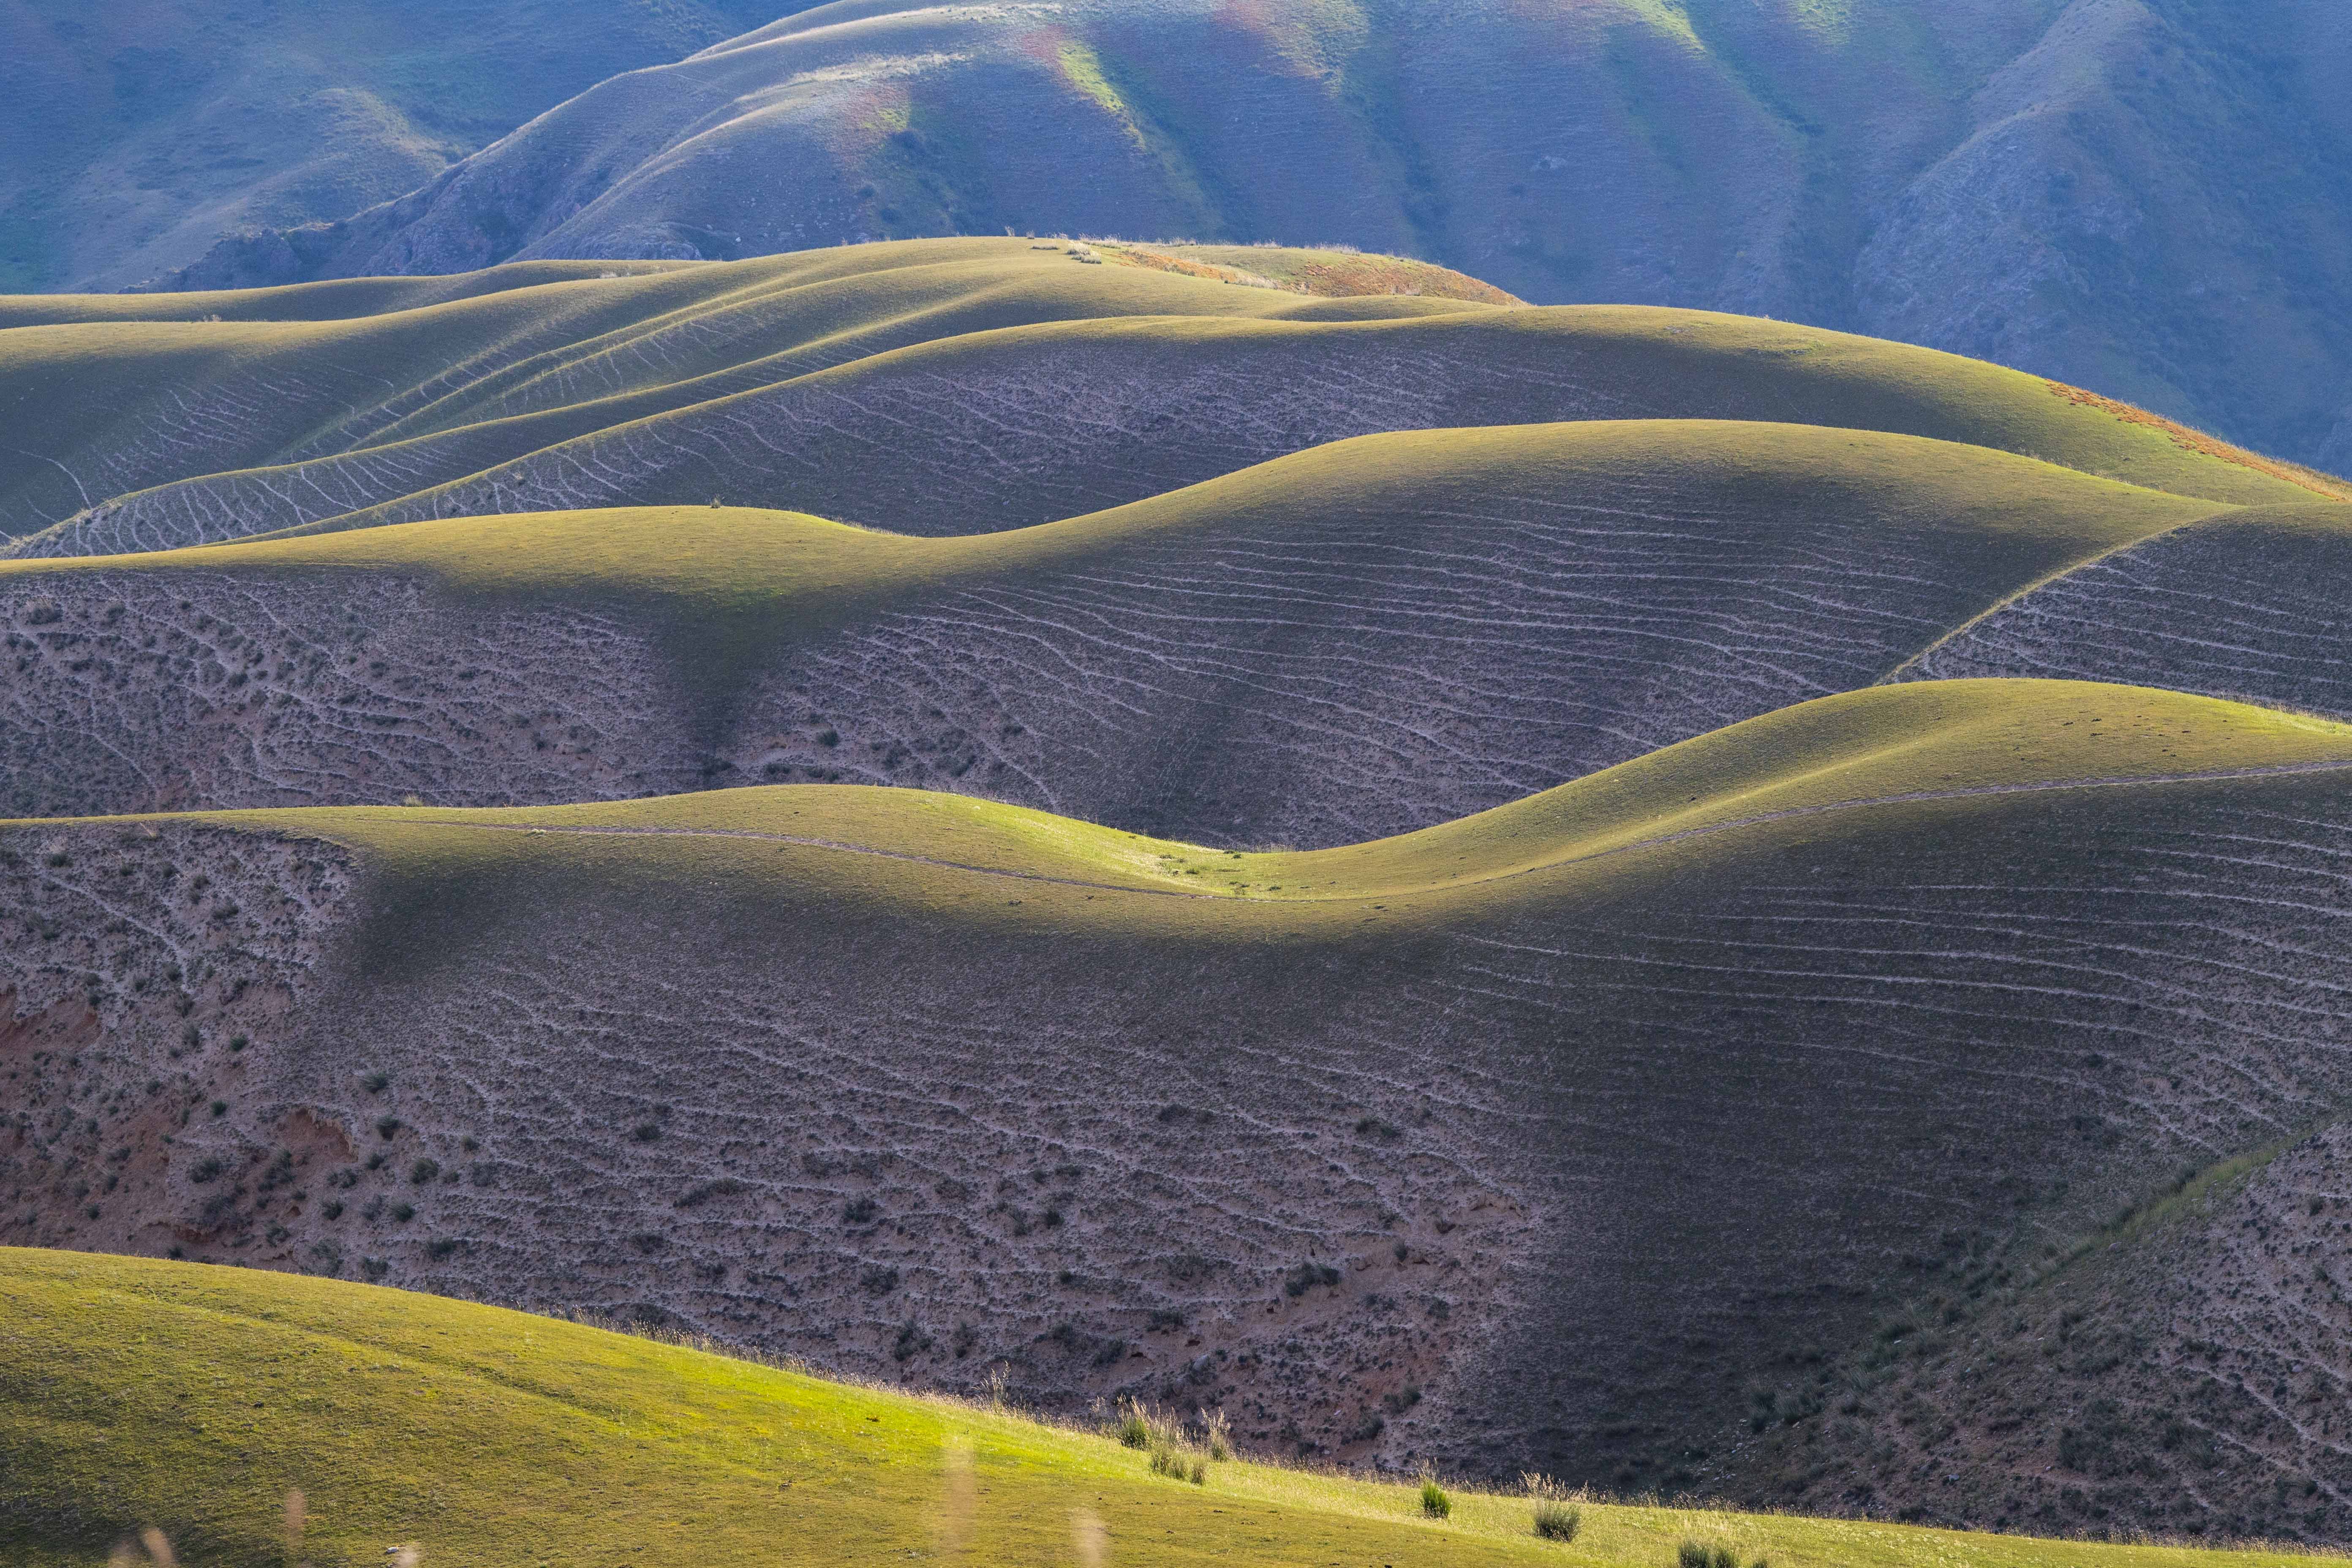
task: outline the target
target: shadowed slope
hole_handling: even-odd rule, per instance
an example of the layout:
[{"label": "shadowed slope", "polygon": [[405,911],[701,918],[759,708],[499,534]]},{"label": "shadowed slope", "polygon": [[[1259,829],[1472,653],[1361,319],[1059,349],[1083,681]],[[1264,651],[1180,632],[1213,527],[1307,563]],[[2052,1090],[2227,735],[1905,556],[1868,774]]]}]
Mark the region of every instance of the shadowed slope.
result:
[{"label": "shadowed slope", "polygon": [[1902,671],[1906,679],[2013,676],[2095,678],[2199,691],[2339,716],[2352,714],[2352,509],[2312,507],[2227,512],[2126,546],[2067,570],[1993,608],[1923,653]]},{"label": "shadowed slope", "polygon": [[382,1558],[383,1540],[415,1542],[425,1555],[494,1565],[648,1552],[661,1559],[839,1563],[854,1552],[961,1555],[1020,1565],[1068,1562],[1074,1513],[1092,1516],[1110,1553],[1148,1549],[1154,1562],[1326,1564],[1332,1553],[1440,1564],[1657,1561],[1689,1535],[1803,1568],[1894,1568],[1925,1552],[1969,1568],[2269,1568],[2299,1560],[2275,1552],[2226,1553],[1951,1536],[1895,1527],[1585,1504],[1574,1550],[1530,1539],[1527,1502],[1455,1490],[1447,1521],[1423,1518],[1415,1489],[1216,1462],[1200,1489],[1149,1474],[1143,1453],[1001,1414],[837,1384],[572,1324],[365,1287],[179,1265],[0,1250],[0,1303],[16,1355],[0,1368],[1,1545],[29,1565],[84,1562],[144,1525],[160,1525],[189,1558],[266,1561],[280,1551],[284,1490],[304,1490],[301,1558],[331,1565]]},{"label": "shadowed slope", "polygon": [[[1802,1409],[1804,1401],[1851,1404],[1851,1421],[1777,1430],[1740,1458],[1738,1489],[1784,1507],[1833,1506],[1854,1490],[1863,1472],[1910,1478],[1876,1489],[1912,1518],[1977,1518],[2011,1530],[2074,1529],[2125,1513],[2200,1535],[2284,1522],[2307,1540],[2340,1540],[2352,1507],[2341,1479],[2348,1302],[2340,1263],[2352,1194],[2352,1134],[2332,1115],[2319,1128],[2197,1173],[2184,1168],[2171,1194],[2126,1215],[2064,1257],[2033,1287],[1955,1304],[1937,1330],[1838,1366],[1784,1392],[1773,1408]],[[1920,1474],[1952,1478],[1922,1486]]]},{"label": "shadowed slope", "polygon": [[968,538],[904,538],[784,514],[693,508],[459,519],[145,555],[0,566],[0,601],[16,661],[0,741],[6,800],[24,814],[426,799],[436,804],[519,805],[796,778],[940,786],[1139,828],[1233,843],[1354,841],[1459,816],[1790,702],[1872,683],[1974,616],[2049,574],[2215,509],[2001,454],[1907,437],[1756,423],[1586,423],[1384,436],[1333,445],[1093,517]]},{"label": "shadowed slope", "polygon": [[1066,1407],[1118,1390],[1223,1404],[1241,1430],[1332,1454],[1690,1485],[1793,1345],[1840,1355],[1888,1311],[1974,1279],[2008,1279],[2177,1172],[2272,1138],[2351,1089],[2352,948],[2331,904],[2352,830],[2352,730],[2189,697],[2074,683],[1950,682],[1873,689],[1769,715],[1505,808],[1396,840],[1313,853],[1229,854],[920,791],[797,787],[507,813],[380,808],[18,825],[6,831],[0,937],[16,1015],[8,1049],[40,1072],[2,1179],[23,1207],[9,1239],[215,1258],[659,1317],[821,1359],[966,1387],[1000,1357],[1034,1396]]}]

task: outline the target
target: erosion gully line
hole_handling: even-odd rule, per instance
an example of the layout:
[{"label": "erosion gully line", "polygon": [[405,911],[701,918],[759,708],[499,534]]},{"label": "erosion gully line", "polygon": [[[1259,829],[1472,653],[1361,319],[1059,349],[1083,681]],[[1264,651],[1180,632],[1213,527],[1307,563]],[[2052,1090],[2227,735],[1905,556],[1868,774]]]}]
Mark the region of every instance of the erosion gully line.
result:
[{"label": "erosion gully line", "polygon": [[1491,875],[1402,890],[1252,899],[1234,895],[1101,881],[963,862],[905,851],[805,836],[747,829],[644,826],[571,826],[459,822],[408,822],[391,817],[378,820],[415,829],[580,837],[674,837],[750,840],[917,864],[1014,880],[1203,902],[1295,905],[1359,902],[1371,898],[1397,898],[1496,884],[1546,871],[1753,826],[1890,805],[2086,789],[2145,787],[2180,784],[2352,771],[2352,760],[2286,764],[2200,773],[1987,785],[1861,797],[1733,818]]}]

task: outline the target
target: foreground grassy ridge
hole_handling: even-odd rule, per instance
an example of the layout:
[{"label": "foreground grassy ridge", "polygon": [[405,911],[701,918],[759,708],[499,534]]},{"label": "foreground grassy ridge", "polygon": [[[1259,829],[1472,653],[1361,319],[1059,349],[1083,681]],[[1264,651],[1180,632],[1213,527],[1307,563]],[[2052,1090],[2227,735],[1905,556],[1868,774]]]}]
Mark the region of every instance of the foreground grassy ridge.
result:
[{"label": "foreground grassy ridge", "polygon": [[1971,680],[1885,686],[1820,700],[1708,734],[1496,810],[1402,837],[1328,850],[1253,852],[1205,849],[961,795],[858,786],[777,785],[589,805],[512,808],[331,807],[201,814],[191,819],[353,844],[401,878],[495,879],[502,868],[534,864],[610,876],[811,882],[861,898],[961,909],[985,918],[1173,927],[1196,934],[1258,935],[1358,922],[1373,903],[1394,921],[1561,895],[1593,875],[1671,875],[1706,855],[1716,835],[1789,824],[1843,810],[2352,765],[2352,726],[2183,694],[2076,682]]},{"label": "foreground grassy ridge", "polygon": [[[165,1529],[187,1562],[278,1562],[284,1492],[299,1487],[309,1503],[303,1556],[322,1565],[381,1560],[390,1543],[417,1543],[426,1559],[486,1563],[775,1561],[816,1563],[925,1554],[1009,1564],[1069,1562],[1073,1512],[1087,1510],[1107,1528],[1109,1562],[1667,1564],[1687,1539],[1802,1568],[1944,1563],[1958,1568],[2161,1568],[2297,1562],[2296,1555],[2042,1542],[1850,1522],[1591,1504],[1572,1545],[1533,1540],[1524,1501],[1457,1491],[1444,1522],[1422,1518],[1416,1489],[1223,1462],[1200,1489],[1149,1475],[1143,1455],[1104,1439],[954,1405],[863,1388],[497,1309],[352,1284],[188,1265],[9,1248],[0,1260],[0,1554],[26,1567],[99,1563],[114,1543],[145,1525]],[[950,1448],[971,1454],[972,1489],[951,1479]]]}]

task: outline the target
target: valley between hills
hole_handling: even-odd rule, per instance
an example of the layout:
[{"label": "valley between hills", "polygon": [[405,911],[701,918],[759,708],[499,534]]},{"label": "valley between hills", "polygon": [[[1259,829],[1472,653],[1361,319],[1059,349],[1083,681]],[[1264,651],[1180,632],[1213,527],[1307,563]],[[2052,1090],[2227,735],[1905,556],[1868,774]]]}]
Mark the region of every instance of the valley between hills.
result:
[{"label": "valley between hills", "polygon": [[[1669,1562],[1685,1543],[1787,1564],[2082,1563],[2276,1563],[2352,1532],[2344,1150],[2352,984],[2352,485],[2063,384],[1948,354],[1780,321],[1645,306],[1536,306],[1436,265],[1352,253],[1001,238],[916,239],[726,262],[530,260],[473,273],[205,292],[0,299],[0,1556],[76,1564],[166,1519],[189,1562],[272,1558],[288,1488],[311,1499],[310,1559],[352,1563],[405,1540],[457,1561],[935,1555],[1043,1563],[1089,1552],[1276,1562]],[[1231,1434],[1199,1490],[1089,1426],[1129,1400]],[[1584,1489],[1573,1542],[1531,1535],[1517,1476]],[[1458,1487],[1443,1517],[1396,1481],[1426,1472]]]}]

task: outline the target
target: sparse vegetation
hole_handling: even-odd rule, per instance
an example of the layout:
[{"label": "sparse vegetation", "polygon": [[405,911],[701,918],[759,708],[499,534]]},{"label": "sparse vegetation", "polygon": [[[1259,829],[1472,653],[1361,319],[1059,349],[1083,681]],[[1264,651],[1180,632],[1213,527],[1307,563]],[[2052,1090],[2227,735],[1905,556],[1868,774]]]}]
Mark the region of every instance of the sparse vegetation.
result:
[{"label": "sparse vegetation", "polygon": [[1187,1431],[1181,1420],[1129,1396],[1118,1400],[1108,1431],[1123,1447],[1145,1451],[1149,1473],[1201,1485],[1206,1484],[1208,1461],[1230,1457],[1230,1449],[1221,1415],[1206,1424],[1198,1438]]},{"label": "sparse vegetation", "polygon": [[1424,1473],[1420,1481],[1419,1493],[1421,1510],[1426,1516],[1437,1519],[1449,1518],[1453,1510],[1453,1501],[1450,1494],[1440,1483],[1433,1474]]},{"label": "sparse vegetation", "polygon": [[1284,1279],[1284,1291],[1286,1296],[1297,1298],[1317,1286],[1336,1287],[1341,1279],[1340,1271],[1329,1265],[1311,1261],[1299,1265]]},{"label": "sparse vegetation", "polygon": [[[384,1542],[413,1542],[421,1561],[536,1562],[555,1532],[593,1555],[644,1547],[666,1559],[827,1563],[841,1531],[884,1520],[919,1531],[933,1492],[893,1486],[887,1477],[942,1472],[950,1499],[961,1494],[943,1446],[969,1445],[972,1542],[997,1521],[1059,1504],[1078,1481],[1115,1556],[1123,1540],[1174,1568],[1254,1560],[1299,1542],[1303,1557],[1450,1566],[1548,1561],[1558,1544],[1531,1538],[1518,1500],[1446,1493],[1447,1512],[1433,1517],[1414,1487],[1235,1462],[1214,1472],[1213,1494],[1192,1510],[1192,1461],[1174,1462],[1184,1436],[1145,1410],[1142,1444],[1127,1447],[1124,1407],[1106,1440],[1013,1417],[998,1367],[992,1397],[970,1405],[816,1379],[791,1366],[716,1356],[660,1331],[627,1339],[591,1327],[314,1278],[0,1248],[16,1367],[40,1367],[0,1402],[0,1446],[54,1441],[51,1408],[107,1411],[107,1442],[76,1459],[102,1458],[110,1499],[185,1534],[179,1503],[191,1478],[219,1479],[205,1499],[205,1559],[279,1561],[297,1531],[270,1478],[298,1465],[306,1480],[300,1550],[310,1561],[389,1560]],[[2189,1551],[1953,1536],[1890,1524],[1717,1514],[1749,1544],[1727,1560],[1694,1540],[1708,1568],[1785,1555],[1844,1568],[1899,1568],[1965,1547],[1977,1568],[2184,1568],[2234,1560]],[[1688,1562],[1673,1545],[1688,1511],[1588,1503],[1578,1545],[1600,1563]],[[11,1501],[79,1517],[73,1469],[44,1465],[11,1471]],[[433,1473],[444,1505],[420,1533],[397,1478]],[[308,1424],[254,1421],[254,1404],[310,1412]],[[777,1457],[759,1468],[730,1459],[765,1439]],[[2237,1568],[2286,1568],[2285,1553],[2236,1558]],[[384,1279],[388,1259],[360,1258],[362,1278]],[[1155,1426],[1168,1437],[1166,1458],[1154,1465]],[[704,1514],[680,1507],[689,1495],[715,1504]]]},{"label": "sparse vegetation", "polygon": [[1581,1525],[1581,1511],[1572,1493],[1549,1477],[1530,1471],[1521,1476],[1521,1490],[1531,1502],[1533,1533],[1543,1539],[1565,1542],[1574,1540]]}]

